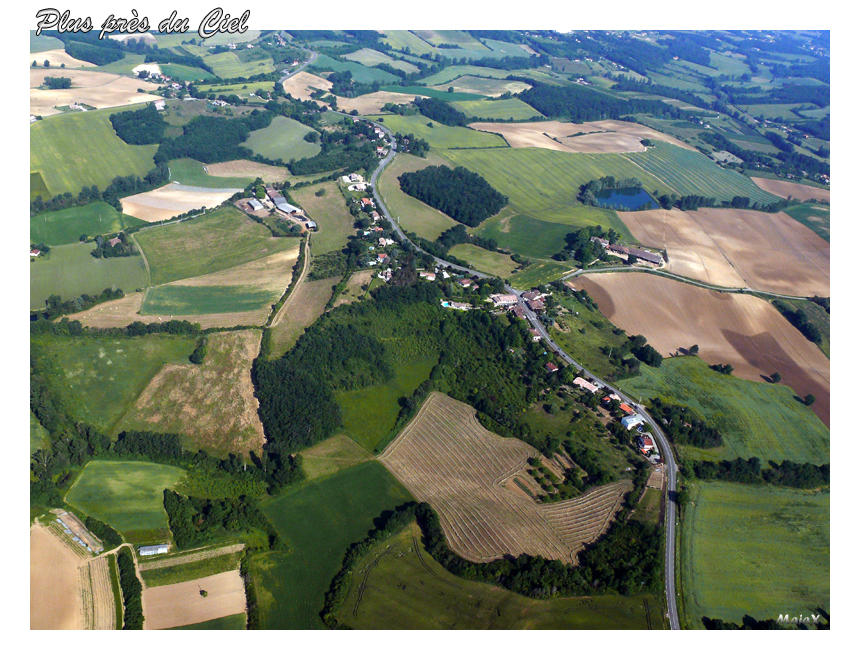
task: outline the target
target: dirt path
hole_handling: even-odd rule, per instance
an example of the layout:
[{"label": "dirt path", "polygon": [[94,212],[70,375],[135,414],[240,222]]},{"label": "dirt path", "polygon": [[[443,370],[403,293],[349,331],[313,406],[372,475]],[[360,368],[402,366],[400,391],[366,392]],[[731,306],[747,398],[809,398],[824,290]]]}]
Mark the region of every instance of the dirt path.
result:
[{"label": "dirt path", "polygon": [[[311,256],[310,243],[311,239],[309,234],[307,241],[303,245],[304,255],[303,268],[291,292],[290,297],[294,296],[308,273],[310,268]],[[272,321],[267,324],[266,327],[271,327],[279,324],[282,320],[286,312],[288,299],[284,303]]]}]

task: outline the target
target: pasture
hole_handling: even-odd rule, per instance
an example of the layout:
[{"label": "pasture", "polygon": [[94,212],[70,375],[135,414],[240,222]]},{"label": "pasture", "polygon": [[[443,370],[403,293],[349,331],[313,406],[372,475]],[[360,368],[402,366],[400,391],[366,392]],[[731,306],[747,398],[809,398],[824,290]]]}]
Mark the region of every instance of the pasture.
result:
[{"label": "pasture", "polygon": [[291,549],[290,555],[276,552],[255,555],[251,561],[251,575],[258,598],[262,629],[323,629],[323,623],[319,616],[325,593],[342,563],[344,553],[349,545],[364,538],[373,524],[373,520],[382,513],[412,499],[411,495],[376,461],[367,461],[326,477],[303,483],[270,500],[262,509]]},{"label": "pasture", "polygon": [[231,615],[194,624],[179,626],[169,629],[172,630],[245,630],[246,628],[246,621],[247,617],[245,613]]},{"label": "pasture", "polygon": [[[180,583],[143,589],[142,599],[145,630],[159,630],[199,623],[232,615],[243,614],[247,605],[243,580],[238,569]],[[208,595],[202,596],[203,590]]]},{"label": "pasture", "polygon": [[823,239],[830,242],[830,207],[824,205],[812,203],[788,207],[784,212],[814,232]]},{"label": "pasture", "polygon": [[285,181],[291,176],[287,168],[267,165],[248,160],[236,160],[206,165],[206,172],[210,177],[229,178],[233,177],[255,179],[260,176],[266,183],[273,183]]},{"label": "pasture", "polygon": [[407,116],[393,115],[373,116],[367,118],[376,121],[383,121],[384,125],[392,131],[404,134],[412,133],[416,137],[426,140],[433,149],[461,149],[504,147],[508,145],[501,137],[463,127],[451,127],[429,119],[421,114]]},{"label": "pasture", "polygon": [[405,86],[395,85],[389,85],[381,88],[384,92],[405,94],[412,97],[419,96],[432,97],[443,101],[450,102],[470,100],[479,100],[485,97],[481,95],[463,92],[448,91],[447,87],[441,89],[416,85]]},{"label": "pasture", "polygon": [[279,298],[278,293],[250,286],[206,286],[165,285],[149,289],[146,293],[140,310],[141,314],[147,316],[168,316],[173,317],[250,312],[262,309],[270,305]]},{"label": "pasture", "polygon": [[448,44],[455,44],[461,48],[468,50],[488,51],[490,50],[474,37],[466,32],[458,30],[411,30],[412,33],[425,41],[435,47],[442,46]]},{"label": "pasture", "polygon": [[[499,214],[482,222],[479,227],[469,230],[472,234],[485,238],[491,238],[496,240],[500,248],[522,255],[538,258],[548,258],[560,251],[566,244],[566,236],[574,230],[569,225],[539,220],[521,214],[511,215],[503,211]],[[570,211],[605,211],[594,207],[574,207]]]},{"label": "pasture", "polygon": [[167,517],[163,507],[163,490],[171,487],[184,476],[185,471],[176,467],[144,462],[94,460],[88,463],[65,497],[67,502],[86,514],[102,520],[120,532],[129,543],[143,543],[168,540],[170,536]]},{"label": "pasture", "polygon": [[58,107],[67,106],[75,103],[90,106],[97,109],[112,108],[150,101],[158,98],[150,93],[156,91],[158,86],[153,83],[101,71],[63,69],[62,76],[72,79],[72,87],[67,89],[39,89],[46,75],[56,75],[56,70],[30,69],[30,114],[47,116],[59,113]]},{"label": "pasture", "polygon": [[116,176],[136,175],[142,178],[154,167],[153,157],[158,145],[133,146],[127,144],[116,135],[109,120],[112,110],[69,113],[34,123],[30,127],[30,171],[40,173],[49,192],[53,196],[68,192],[76,196],[84,186],[96,185],[100,190],[104,190]]},{"label": "pasture", "polygon": [[272,346],[271,358],[274,359],[281,356],[293,347],[306,328],[313,324],[325,311],[325,307],[332,295],[333,289],[341,280],[340,275],[334,277],[312,281],[306,279],[297,285],[279,312],[277,320],[273,323],[271,333]]},{"label": "pasture", "polygon": [[91,255],[94,244],[78,244],[53,247],[48,255],[41,256],[30,264],[30,309],[35,310],[44,309],[47,298],[52,295],[58,295],[64,300],[72,300],[83,294],[95,295],[103,292],[107,288],[121,289],[124,293],[148,286],[149,278],[145,263],[140,255],[119,258],[97,259]]},{"label": "pasture", "polygon": [[810,493],[791,489],[716,482],[708,482],[691,485],[691,502],[685,507],[680,542],[680,589],[683,599],[686,628],[702,629],[702,616],[740,623],[746,614],[759,619],[775,619],[781,613],[809,615],[820,608],[830,612],[830,492]]},{"label": "pasture", "polygon": [[340,62],[331,58],[326,55],[319,55],[311,66],[312,69],[323,72],[342,72],[349,71],[352,75],[352,80],[361,84],[370,84],[377,82],[383,85],[400,82],[400,78],[393,74],[382,70],[365,66],[356,62]]},{"label": "pasture", "polygon": [[167,220],[196,209],[216,207],[231,197],[234,193],[239,192],[241,188],[220,188],[189,186],[171,183],[156,189],[129,196],[121,199],[124,212],[148,223],[155,223]]},{"label": "pasture", "polygon": [[[605,316],[632,335],[641,333],[664,357],[696,344],[700,347],[699,356],[709,364],[732,364],[735,376],[760,383],[764,377],[778,371],[783,380],[801,399],[811,392],[817,400],[811,408],[829,427],[830,409],[830,362],[815,344],[811,343],[767,301],[750,295],[721,293],[642,272],[621,272],[577,277],[575,283],[588,291]],[[648,300],[648,314],[640,313],[642,300]]]},{"label": "pasture", "polygon": [[35,30],[29,30],[29,52],[32,54],[57,49],[62,49],[64,46],[63,42],[57,38],[46,35],[36,35]]},{"label": "pasture", "polygon": [[703,208],[697,211],[659,210],[620,213],[622,220],[643,245],[666,248],[669,259],[666,269],[677,274],[709,283],[729,287],[747,288],[794,296],[830,295],[830,244],[785,213],[767,213],[748,210]]},{"label": "pasture", "polygon": [[443,70],[421,79],[419,82],[428,86],[436,86],[444,84],[463,76],[503,79],[510,75],[509,72],[499,69],[469,65],[453,65],[444,68]]},{"label": "pasture", "polygon": [[535,262],[514,274],[510,279],[511,285],[516,288],[525,290],[539,285],[554,281],[563,275],[573,270],[576,266],[568,262],[564,263],[552,261]]},{"label": "pasture", "polygon": [[31,410],[30,415],[30,456],[38,449],[48,449],[50,445],[50,435],[44,427],[43,428]]},{"label": "pasture", "polygon": [[321,149],[319,142],[309,142],[303,139],[308,133],[318,133],[315,130],[293,119],[277,115],[268,127],[251,132],[247,140],[240,145],[251,149],[254,153],[273,160],[280,159],[287,162],[292,159],[299,160],[317,155]]},{"label": "pasture", "polygon": [[379,64],[386,64],[404,72],[410,74],[418,72],[419,68],[405,60],[391,58],[391,57],[379,51],[362,47],[360,50],[344,55],[345,59],[353,61],[368,67],[373,67]]},{"label": "pasture", "polygon": [[408,154],[398,153],[380,176],[377,183],[377,189],[393,216],[405,231],[412,232],[423,238],[431,241],[435,240],[445,231],[453,227],[458,223],[445,214],[408,195],[401,190],[398,177],[404,173],[417,171],[429,166],[448,165],[446,161],[430,153],[426,159]]},{"label": "pasture", "polygon": [[139,561],[139,568],[142,580],[146,587],[150,588],[169,585],[207,577],[238,569],[243,553],[241,543],[221,549],[197,551],[185,556],[168,556],[166,560],[154,561]]},{"label": "pasture", "polygon": [[449,250],[449,254],[467,263],[472,268],[495,275],[503,279],[509,279],[520,265],[508,255],[491,251],[475,245],[465,243],[456,245]]},{"label": "pasture", "polygon": [[[188,82],[193,81],[205,81],[214,79],[216,76],[201,68],[171,63],[167,64],[161,64],[160,67],[163,74],[169,77]],[[259,72],[263,72],[262,68]],[[258,73],[256,70],[254,73]]]},{"label": "pasture", "polygon": [[710,425],[720,429],[725,445],[714,449],[701,449],[684,445],[675,445],[681,459],[704,460],[729,460],[757,456],[763,460],[805,462],[822,464],[830,461],[830,444],[829,431],[813,412],[795,400],[791,389],[784,385],[756,382],[719,374],[709,368],[705,362],[695,357],[678,357],[663,361],[659,370],[642,364],[639,376],[620,381],[618,385],[627,393],[646,402],[650,398],[659,396],[670,403],[689,408]]},{"label": "pasture", "polygon": [[147,258],[152,275],[152,285],[165,283],[217,272],[293,248],[298,244],[298,238],[274,238],[266,227],[253,221],[235,207],[226,206],[181,223],[148,229],[136,234],[136,239]]},{"label": "pasture", "polygon": [[247,455],[251,451],[259,454],[265,440],[262,425],[257,414],[258,405],[251,380],[251,366],[259,351],[261,332],[257,330],[245,330],[235,332],[213,333],[208,336],[207,354],[202,364],[166,364],[151,380],[119,424],[123,429],[185,434],[188,438],[185,448],[191,451],[203,449],[212,456],[225,457],[230,453]]},{"label": "pasture", "polygon": [[302,471],[308,481],[330,475],[357,464],[372,460],[373,456],[349,437],[339,434],[300,452],[302,459]]},{"label": "pasture", "polygon": [[29,567],[30,579],[30,630],[83,630],[83,605],[79,585],[79,567],[82,562],[81,557],[58,536],[62,532],[54,532],[49,527],[38,524],[31,525],[29,533],[30,561]]},{"label": "pasture", "polygon": [[41,344],[56,366],[52,379],[55,389],[67,401],[74,418],[88,423],[105,432],[110,432],[154,376],[165,364],[185,364],[195,345],[194,339],[167,335],[149,335],[141,337],[116,337],[38,338]]},{"label": "pasture", "polygon": [[374,270],[361,270],[353,273],[347,283],[346,287],[341,293],[333,305],[334,307],[355,302],[367,297],[367,293],[370,289],[376,274]]},{"label": "pasture", "polygon": [[830,203],[830,190],[798,183],[782,180],[766,178],[754,177],[751,179],[758,187],[767,192],[780,197],[800,201],[805,201],[812,200]]},{"label": "pasture", "polygon": [[208,171],[215,165],[205,165],[198,161],[188,158],[170,160],[168,163],[171,182],[191,187],[210,188],[222,189],[227,188],[243,189],[257,177],[247,176],[222,176],[214,176]]},{"label": "pasture", "polygon": [[[337,183],[332,181],[293,190],[291,194],[297,203],[318,225],[318,231],[313,234],[311,245],[312,253],[316,256],[335,251],[340,251],[346,247],[349,237],[355,233],[354,225],[355,220],[347,208],[345,199]],[[326,193],[322,197],[315,194],[321,189]]]},{"label": "pasture", "polygon": [[467,76],[463,76],[436,87],[439,91],[449,91],[452,87],[454,93],[467,94],[472,94],[489,97],[495,97],[506,93],[517,94],[532,87],[529,84],[521,81],[513,81],[501,79]]},{"label": "pasture", "polygon": [[583,496],[553,504],[539,505],[522,493],[506,488],[504,484],[527,465],[527,459],[538,456],[537,450],[518,439],[501,437],[488,431],[478,422],[474,408],[437,392],[431,394],[413,420],[378,458],[420,501],[428,502],[437,512],[448,543],[453,551],[470,561],[487,562],[509,555],[516,556],[525,553],[573,564],[580,549],[603,534],[615,516],[624,495],[631,487],[630,481],[618,481],[591,490]]},{"label": "pasture", "polygon": [[112,206],[104,202],[96,202],[91,204],[30,216],[30,241],[55,246],[77,243],[81,235],[92,236],[115,233],[129,227],[139,226],[145,223],[137,219],[119,212]]},{"label": "pasture", "polygon": [[221,53],[204,56],[204,62],[211,67],[214,75],[224,79],[242,77],[249,77],[274,71],[274,64],[271,57],[259,60],[253,60],[246,62],[242,61],[237,52],[230,51]]},{"label": "pasture", "polygon": [[384,30],[385,37],[383,41],[391,46],[393,50],[404,51],[407,47],[411,54],[418,56],[435,53],[435,47],[411,32],[406,30]]},{"label": "pasture", "polygon": [[652,594],[633,597],[607,596],[587,598],[530,599],[495,586],[454,576],[432,558],[422,545],[420,528],[413,523],[394,536],[374,547],[355,569],[345,602],[336,614],[339,621],[355,629],[405,630],[500,629],[554,630],[649,629],[653,623],[662,628],[662,618],[658,616],[660,602]]},{"label": "pasture", "polygon": [[544,117],[539,112],[518,98],[508,98],[510,99],[461,101],[451,104],[469,117],[492,120],[507,119],[518,121],[523,121]]},{"label": "pasture", "polygon": [[47,199],[51,196],[43,179],[40,172],[30,172],[30,201],[33,201],[37,197],[42,197],[43,201]]}]

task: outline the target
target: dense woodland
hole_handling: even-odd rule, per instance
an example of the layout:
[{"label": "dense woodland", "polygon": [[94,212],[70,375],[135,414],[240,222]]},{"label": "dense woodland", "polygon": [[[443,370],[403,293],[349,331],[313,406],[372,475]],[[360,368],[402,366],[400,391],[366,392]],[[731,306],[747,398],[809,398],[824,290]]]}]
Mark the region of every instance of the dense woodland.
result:
[{"label": "dense woodland", "polygon": [[663,422],[664,429],[668,431],[670,437],[675,443],[704,448],[714,448],[724,445],[720,431],[716,428],[709,426],[688,408],[667,403],[658,397],[650,398],[649,404],[653,417]]},{"label": "dense woodland", "polygon": [[123,630],[143,630],[144,617],[142,605],[142,586],[136,573],[132,550],[124,546],[117,554],[117,564],[119,571],[119,578],[123,601]]},{"label": "dense woodland", "polygon": [[138,145],[159,144],[164,138],[164,133],[168,125],[159,111],[155,107],[153,103],[139,110],[122,112],[110,115],[111,124],[119,137],[128,144]]},{"label": "dense woodland", "polygon": [[732,461],[724,460],[719,462],[711,461],[686,461],[682,466],[682,471],[704,480],[719,480],[752,485],[766,483],[773,485],[802,489],[815,489],[830,486],[830,463],[820,466],[809,463],[799,464],[786,460],[778,464],[771,461],[768,468],[763,468],[761,460],[757,456],[746,460],[739,458]]},{"label": "dense woodland", "polygon": [[499,212],[508,203],[508,198],[497,191],[481,176],[462,167],[452,169],[445,166],[431,166],[415,172],[408,172],[401,175],[398,180],[403,191],[456,220],[471,227],[475,227],[483,221]]}]

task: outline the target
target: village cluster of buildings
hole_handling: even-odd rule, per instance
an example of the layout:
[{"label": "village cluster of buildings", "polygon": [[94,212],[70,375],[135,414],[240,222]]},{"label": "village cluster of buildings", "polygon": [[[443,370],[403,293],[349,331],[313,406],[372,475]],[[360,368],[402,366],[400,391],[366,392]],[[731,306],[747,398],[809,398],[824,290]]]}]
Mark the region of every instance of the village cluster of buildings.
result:
[{"label": "village cluster of buildings", "polygon": [[662,255],[637,248],[627,247],[619,245],[610,244],[608,240],[597,237],[592,237],[591,241],[600,244],[607,253],[620,257],[626,261],[630,261],[631,256],[638,260],[658,267],[663,265],[664,261]]}]

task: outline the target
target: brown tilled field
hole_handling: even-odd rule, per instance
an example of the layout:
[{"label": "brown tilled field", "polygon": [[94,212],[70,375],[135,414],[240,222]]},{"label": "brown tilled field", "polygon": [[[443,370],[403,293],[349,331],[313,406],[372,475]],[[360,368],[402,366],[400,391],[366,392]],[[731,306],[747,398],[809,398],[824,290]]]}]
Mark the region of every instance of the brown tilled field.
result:
[{"label": "brown tilled field", "polygon": [[110,573],[109,556],[105,555],[94,559],[79,567],[79,587],[81,595],[84,629],[89,630],[116,630],[116,602]]},{"label": "brown tilled field", "polygon": [[830,203],[830,190],[802,184],[782,180],[778,180],[763,178],[751,177],[753,182],[765,191],[787,199],[788,197],[801,201],[805,201],[809,199]]},{"label": "brown tilled field", "polygon": [[[148,82],[105,72],[67,69],[62,70],[30,69],[30,114],[45,116],[58,113],[55,107],[76,103],[89,105],[98,109],[127,105],[154,100],[153,94],[137,92],[138,88],[150,92],[156,90],[158,86]],[[43,83],[45,75],[66,77],[72,79],[72,88],[59,90],[35,89]]]},{"label": "brown tilled field", "polygon": [[817,346],[807,340],[769,302],[751,295],[722,293],[648,274],[634,272],[597,274],[578,277],[577,284],[589,292],[599,306],[600,311],[614,323],[631,334],[642,334],[664,357],[697,343],[699,347],[699,356],[709,364],[732,364],[735,376],[762,383],[762,376],[778,372],[784,384],[789,385],[801,399],[809,392],[817,398],[812,408],[825,424],[830,425],[830,365],[828,359]]},{"label": "brown tilled field", "polygon": [[[519,123],[501,123],[487,122],[471,123],[470,127],[484,131],[501,134],[513,148],[535,147],[554,150],[581,153],[614,153],[646,150],[638,140],[645,138],[663,141],[692,150],[691,146],[675,138],[641,125],[628,122],[609,120],[578,124],[554,121]],[[574,137],[578,132],[587,134]]]},{"label": "brown tilled field", "polygon": [[46,527],[36,524],[30,528],[30,630],[79,630],[83,628],[81,593],[78,587],[79,573],[78,568],[84,563],[84,558],[77,554],[54,533]]},{"label": "brown tilled field", "polygon": [[677,274],[712,284],[730,287],[744,287],[781,294],[805,296],[819,295],[830,297],[830,244],[785,213],[773,214],[747,210],[709,208],[686,212],[676,209],[618,213],[623,222],[644,245],[667,249],[669,260],[666,269]]},{"label": "brown tilled field", "polygon": [[149,192],[141,193],[127,197],[121,199],[124,213],[148,222],[159,222],[200,207],[212,208],[217,206],[229,198],[241,189],[213,189],[195,188],[171,183]]},{"label": "brown tilled field", "polygon": [[[246,601],[243,581],[239,571],[235,570],[186,582],[159,587],[145,588],[142,595],[143,610],[145,619],[144,630],[159,630],[198,623],[244,612],[246,607]],[[208,592],[205,597],[200,594],[201,590]]]},{"label": "brown tilled field", "polygon": [[207,165],[206,168],[207,175],[222,177],[251,177],[255,178],[260,177],[267,183],[273,183],[285,181],[291,176],[288,168],[272,166],[247,160],[234,160],[226,162]]},{"label": "brown tilled field", "polygon": [[453,550],[471,561],[488,562],[506,555],[532,554],[572,563],[581,547],[599,537],[614,518],[625,492],[632,486],[628,480],[596,488],[580,498],[540,506],[525,494],[505,486],[525,466],[527,459],[538,455],[538,451],[518,439],[501,437],[484,429],[477,420],[474,409],[440,393],[433,393],[410,424],[380,456],[380,460],[419,500],[429,502],[438,513],[446,536]]},{"label": "brown tilled field", "polygon": [[261,333],[258,329],[233,332],[215,333],[208,335],[207,356],[201,365],[165,365],[147,386],[121,423],[123,428],[144,429],[156,429],[160,432],[184,433],[190,440],[189,449],[203,448],[212,455],[225,457],[229,453],[259,452],[266,440],[257,411],[258,406],[250,376],[251,366],[259,351]]}]

